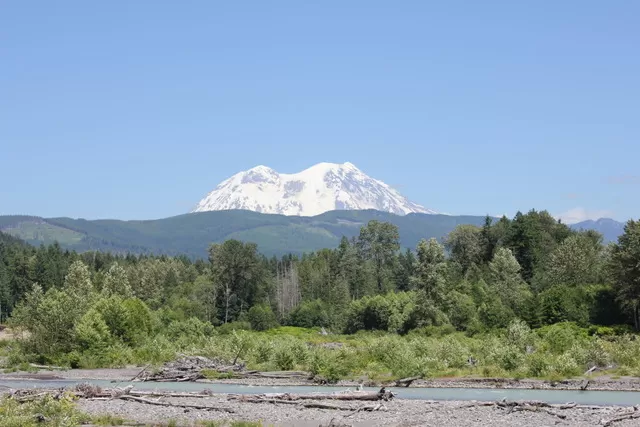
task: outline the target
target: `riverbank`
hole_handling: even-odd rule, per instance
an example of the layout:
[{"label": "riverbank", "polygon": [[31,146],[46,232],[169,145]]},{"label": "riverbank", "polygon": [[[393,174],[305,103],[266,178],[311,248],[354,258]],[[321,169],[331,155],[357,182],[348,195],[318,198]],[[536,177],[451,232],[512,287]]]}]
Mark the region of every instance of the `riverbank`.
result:
[{"label": "riverbank", "polygon": [[67,426],[111,425],[168,426],[271,427],[406,427],[436,425],[443,427],[469,426],[474,427],[496,426],[500,427],[515,426],[533,427],[562,425],[583,427],[590,426],[629,427],[639,425],[640,406],[600,405],[568,403],[551,404],[536,400],[454,400],[399,399],[391,391],[367,392],[342,391],[335,393],[306,394],[286,393],[260,393],[248,395],[198,392],[194,393],[135,390],[130,387],[104,389],[86,384],[67,388],[9,389],[0,395],[0,411],[5,410],[13,425],[28,425],[34,427],[43,421],[57,425],[62,419]]},{"label": "riverbank", "polygon": [[[634,409],[613,406],[599,407],[578,407],[564,410],[556,409],[533,411],[519,411],[497,406],[490,402],[486,404],[454,401],[395,400],[383,403],[380,409],[374,412],[358,411],[363,405],[358,403],[340,404],[351,409],[345,410],[336,410],[305,408],[297,405],[265,403],[248,403],[228,400],[223,394],[202,399],[184,398],[164,398],[163,402],[182,405],[199,405],[229,409],[232,413],[201,409],[185,409],[181,407],[161,407],[130,401],[80,400],[77,405],[80,410],[92,415],[113,415],[139,423],[152,423],[175,421],[176,425],[189,426],[205,421],[260,421],[263,426],[286,427],[350,426],[385,427],[395,426],[401,427],[437,425],[441,427],[458,427],[462,425],[472,427],[502,427],[513,426],[534,427],[560,425],[569,425],[578,427],[600,425],[623,414],[628,413]],[[615,422],[616,427],[638,426],[638,419]]]},{"label": "riverbank", "polygon": [[[570,390],[581,390],[585,385],[585,378],[570,379],[557,381],[534,379],[482,378],[473,378],[447,378],[417,379],[411,383],[409,387],[432,388],[473,388],[506,389]],[[117,382],[129,382],[140,373],[144,367],[136,366],[130,366],[125,368],[111,369],[40,370],[36,372],[17,372],[0,374],[0,379],[67,380],[103,380]],[[587,389],[594,391],[629,391],[640,392],[640,378],[634,377],[613,377],[609,375],[588,377]],[[253,386],[291,386],[320,385],[309,380],[282,378],[240,378],[237,379],[198,380],[199,383],[252,385]],[[362,381],[343,380],[334,385],[342,387],[357,387]],[[383,383],[364,380],[365,385],[377,387],[384,386],[395,386],[393,382]]]}]

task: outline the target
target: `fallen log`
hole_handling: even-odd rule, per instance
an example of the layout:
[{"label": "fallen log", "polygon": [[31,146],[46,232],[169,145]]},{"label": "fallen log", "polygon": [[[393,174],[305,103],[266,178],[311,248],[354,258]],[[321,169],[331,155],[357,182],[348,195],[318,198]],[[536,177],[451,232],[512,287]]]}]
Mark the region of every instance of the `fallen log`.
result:
[{"label": "fallen log", "polygon": [[387,391],[384,387],[377,392],[358,392],[336,393],[299,394],[281,393],[271,393],[255,395],[229,395],[228,400],[252,400],[261,399],[265,400],[272,399],[287,401],[308,400],[330,400],[353,401],[377,401],[382,400],[387,401],[392,400],[395,395],[392,391]]},{"label": "fallen log", "polygon": [[561,419],[565,419],[568,417],[564,414],[561,414],[550,409],[549,408],[569,409],[575,407],[575,403],[564,405],[554,405],[539,401],[511,401],[503,400],[495,403],[499,407],[507,409],[507,414],[514,412],[528,411],[533,412],[543,412]]},{"label": "fallen log", "polygon": [[493,406],[507,410],[507,414],[514,412],[528,411],[533,412],[544,412],[561,419],[566,419],[566,415],[553,411],[552,409],[564,410],[576,408],[577,404],[573,402],[561,405],[548,403],[540,401],[510,401],[503,399],[502,401],[492,402],[474,402],[458,407],[461,409],[476,407],[486,407]]},{"label": "fallen log", "polygon": [[307,402],[296,400],[268,399],[266,398],[248,398],[236,400],[243,403],[264,403],[275,404],[294,405],[311,409],[326,409],[333,410],[354,411],[344,417],[348,417],[360,412],[365,411],[370,412],[379,410],[385,406],[381,402],[375,405],[365,406],[355,409],[351,406],[340,406],[318,402]]},{"label": "fallen log", "polygon": [[598,366],[596,365],[592,367],[586,371],[583,375],[587,375],[592,373],[597,370],[598,370]]},{"label": "fallen log", "polygon": [[152,364],[149,364],[143,368],[139,373],[130,380],[132,382],[137,380],[151,365]]},{"label": "fallen log", "polygon": [[629,413],[621,415],[611,419],[601,421],[601,422],[604,427],[608,427],[618,422],[634,419],[639,419],[640,417],[640,412],[632,412],[634,413]]},{"label": "fallen log", "polygon": [[378,405],[370,406],[364,406],[349,414],[344,417],[348,417],[352,416],[358,413],[363,411],[372,412],[380,410],[382,408],[384,408],[384,410],[387,410],[385,406],[381,403],[376,404]]},{"label": "fallen log", "polygon": [[621,414],[608,420],[601,420],[600,422],[603,426],[608,427],[615,423],[632,419],[640,419],[640,406],[637,405],[633,407],[633,411],[629,411]]},{"label": "fallen log", "polygon": [[235,376],[246,378],[263,378],[286,379],[308,379],[312,376],[309,372],[301,371],[281,371],[269,372],[251,371],[240,373],[235,373]]},{"label": "fallen log", "polygon": [[408,387],[415,381],[421,378],[422,377],[417,376],[413,376],[415,377],[412,377],[401,379],[395,381],[395,386],[398,387]]},{"label": "fallen log", "polygon": [[151,405],[169,407],[175,407],[187,409],[194,409],[210,411],[215,411],[231,413],[235,413],[235,411],[230,408],[216,407],[204,405],[194,405],[175,403],[171,403],[151,400],[140,397],[129,395],[123,395],[118,397],[118,399],[134,401]]},{"label": "fallen log", "polygon": [[200,356],[185,356],[172,362],[165,363],[157,372],[147,372],[148,366],[131,381],[144,381],[167,382],[171,381],[180,382],[195,381],[204,378],[203,370],[207,370],[222,373],[242,373],[245,369],[244,363],[236,363],[237,360],[230,364],[220,359],[211,359]]}]

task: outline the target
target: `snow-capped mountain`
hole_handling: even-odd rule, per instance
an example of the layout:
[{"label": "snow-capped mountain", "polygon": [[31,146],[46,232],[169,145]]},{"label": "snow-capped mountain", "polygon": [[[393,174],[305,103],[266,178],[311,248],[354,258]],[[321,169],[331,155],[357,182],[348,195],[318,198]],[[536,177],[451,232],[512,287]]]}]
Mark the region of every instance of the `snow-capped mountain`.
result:
[{"label": "snow-capped mountain", "polygon": [[320,163],[298,173],[290,174],[281,174],[266,166],[258,166],[234,175],[221,183],[203,199],[198,204],[192,212],[239,209],[276,214],[303,216],[314,216],[331,210],[354,210],[373,209],[403,215],[410,213],[422,213],[435,214],[436,212],[410,201],[385,183],[367,176],[353,164],[347,162],[342,164],[328,163]]}]

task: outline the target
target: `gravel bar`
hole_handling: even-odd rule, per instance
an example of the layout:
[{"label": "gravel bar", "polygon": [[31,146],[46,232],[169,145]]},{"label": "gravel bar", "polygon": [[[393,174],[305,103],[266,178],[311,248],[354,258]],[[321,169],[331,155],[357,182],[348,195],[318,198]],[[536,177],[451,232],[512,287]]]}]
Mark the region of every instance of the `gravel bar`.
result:
[{"label": "gravel bar", "polygon": [[[512,412],[496,406],[469,406],[471,402],[452,401],[396,400],[384,403],[384,411],[368,412],[354,412],[366,404],[342,401],[339,405],[353,407],[352,411],[303,408],[297,405],[228,401],[226,395],[216,395],[208,398],[163,398],[163,402],[212,406],[232,409],[234,413],[172,407],[160,407],[132,401],[116,400],[78,400],[79,409],[94,415],[105,414],[116,415],[131,421],[151,424],[173,420],[182,426],[191,426],[205,420],[219,421],[226,420],[261,421],[264,426],[285,427],[312,427],[327,426],[333,420],[334,425],[345,426],[436,426],[440,427],[479,426],[505,427],[510,426],[529,426],[534,427],[563,425],[581,427],[602,425],[602,420],[607,420],[635,409],[619,407],[579,407],[565,410],[555,409],[551,411],[567,416],[564,420],[546,412]],[[640,419],[615,422],[614,427],[628,427],[640,425]],[[324,400],[324,404],[331,404],[336,402]]]},{"label": "gravel bar", "polygon": [[[410,387],[438,388],[479,388],[502,389],[531,389],[554,390],[580,390],[584,380],[583,378],[555,381],[531,379],[473,378],[434,378],[414,381]],[[41,370],[36,373],[19,372],[6,374],[0,374],[0,379],[34,379],[109,380],[115,382],[132,380],[145,366],[127,366],[126,368],[114,369]],[[588,391],[640,391],[640,378],[634,377],[619,377],[613,378],[607,374],[589,379]],[[208,383],[252,385],[259,386],[286,386],[319,385],[312,382],[298,379],[256,378],[247,378],[245,379],[218,379],[211,381],[201,380],[197,382]],[[356,387],[360,381],[340,381],[334,386],[345,387]],[[393,386],[393,384],[370,383],[366,385],[379,386],[384,385]]]}]

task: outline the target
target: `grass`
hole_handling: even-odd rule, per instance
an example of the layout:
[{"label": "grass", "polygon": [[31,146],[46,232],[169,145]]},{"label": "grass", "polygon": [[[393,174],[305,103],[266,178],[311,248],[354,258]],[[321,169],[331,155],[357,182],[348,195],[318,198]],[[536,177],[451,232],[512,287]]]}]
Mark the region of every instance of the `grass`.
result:
[{"label": "grass", "polygon": [[67,396],[57,400],[48,395],[36,400],[24,403],[20,403],[10,397],[0,397],[0,418],[2,427],[29,427],[46,426],[67,427],[76,426],[91,421],[91,417],[81,413],[76,408],[71,397]]},{"label": "grass", "polygon": [[91,417],[91,422],[96,425],[101,426],[117,426],[124,425],[127,421],[123,418],[109,414],[104,415],[100,415]]}]

